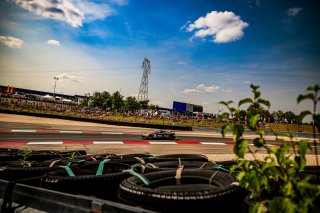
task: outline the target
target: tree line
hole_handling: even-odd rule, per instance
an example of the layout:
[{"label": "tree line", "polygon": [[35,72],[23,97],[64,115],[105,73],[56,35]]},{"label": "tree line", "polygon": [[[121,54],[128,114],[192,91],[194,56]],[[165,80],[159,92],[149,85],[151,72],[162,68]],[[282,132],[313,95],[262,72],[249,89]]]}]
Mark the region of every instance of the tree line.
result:
[{"label": "tree line", "polygon": [[[123,111],[132,112],[143,109],[156,110],[160,109],[158,105],[149,104],[149,100],[143,101],[138,101],[136,97],[129,96],[125,98],[118,90],[112,94],[106,91],[102,92],[94,92],[91,96],[90,93],[86,94],[86,98],[80,101],[80,106],[93,107],[97,107],[102,108],[106,110],[112,111],[123,112]],[[247,111],[242,110],[233,118],[240,120],[244,120],[247,114],[255,114],[257,113],[261,115],[260,120],[263,120],[269,123],[285,123],[294,124],[299,123],[299,116],[294,113],[290,111],[285,112],[281,110],[275,111],[271,113],[260,106],[260,103],[252,103],[249,107]]]},{"label": "tree line", "polygon": [[117,91],[111,94],[106,91],[102,91],[104,92],[94,92],[91,96],[90,93],[86,94],[86,98],[80,101],[80,106],[95,107],[103,108],[103,109],[111,111],[118,111],[116,112],[125,111],[129,111],[131,112],[143,109],[158,110],[159,106],[151,104],[149,104],[149,100],[142,101],[138,101],[136,97],[129,96],[125,98],[124,97],[119,91]]}]

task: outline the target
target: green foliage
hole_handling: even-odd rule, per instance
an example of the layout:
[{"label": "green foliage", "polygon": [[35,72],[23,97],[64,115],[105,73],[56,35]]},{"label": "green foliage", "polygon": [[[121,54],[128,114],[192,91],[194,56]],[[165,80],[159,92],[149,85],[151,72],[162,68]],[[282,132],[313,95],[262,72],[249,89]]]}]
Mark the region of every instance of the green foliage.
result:
[{"label": "green foliage", "polygon": [[250,98],[245,98],[247,99],[243,99],[239,101],[238,108],[240,108],[240,106],[244,105],[242,104],[251,103],[252,105],[252,99]]},{"label": "green foliage", "polygon": [[[300,171],[304,170],[306,163],[306,152],[310,147],[308,139],[294,142],[296,136],[292,133],[279,133],[273,132],[276,137],[276,141],[282,144],[278,147],[271,147],[267,145],[265,138],[265,132],[259,128],[259,125],[264,122],[270,114],[263,106],[269,109],[271,105],[269,101],[261,98],[260,87],[256,85],[250,85],[254,98],[246,98],[241,100],[238,105],[238,109],[232,107],[233,101],[226,102],[222,101],[219,103],[227,107],[228,112],[224,113],[223,117],[232,116],[245,117],[246,123],[244,124],[235,119],[231,120],[222,126],[221,133],[224,138],[228,130],[231,130],[235,144],[233,148],[236,157],[237,164],[231,167],[230,172],[238,171],[236,176],[240,186],[246,188],[250,193],[250,198],[254,201],[250,207],[249,212],[310,212],[314,206],[315,198],[320,195],[320,185],[310,182],[310,178],[307,174],[305,177],[300,175]],[[311,115],[313,119],[313,128],[319,128],[320,116],[315,111],[318,98],[319,85],[308,87],[308,91],[315,92],[298,96],[298,103],[305,100],[310,100],[314,102],[313,112],[309,111],[304,111],[298,116],[291,112],[284,113],[280,110],[273,113],[274,119],[293,121],[297,119],[302,121],[305,116]],[[245,128],[255,131],[260,136],[253,139],[254,150],[250,147],[248,142],[245,138],[244,132]],[[253,155],[253,159],[257,159],[256,154],[259,150],[263,150],[268,154],[263,161],[254,160],[252,161],[246,160],[246,154]],[[239,108],[245,104],[250,104],[248,108],[244,111]],[[316,140],[314,130],[314,142]],[[315,148],[315,152],[317,157],[317,149]],[[318,143],[314,143],[315,147]]]},{"label": "green foliage", "polygon": [[237,139],[233,149],[234,153],[240,158],[244,158],[245,153],[247,152],[248,146],[248,141],[243,139]]},{"label": "green foliage", "polygon": [[118,111],[122,109],[124,103],[123,98],[123,96],[119,93],[121,92],[117,91],[113,93],[111,97],[112,101],[112,108],[113,110],[117,110]]},{"label": "green foliage", "polygon": [[138,110],[140,107],[140,105],[136,98],[134,97],[129,96],[129,98],[128,96],[124,102],[124,108],[127,110],[131,111]]},{"label": "green foliage", "polygon": [[27,150],[29,149],[25,149],[20,151],[19,152],[18,154],[22,157],[19,160],[19,162],[20,166],[25,167],[30,167],[33,162],[29,161],[28,160],[28,159],[31,155],[31,151]]}]

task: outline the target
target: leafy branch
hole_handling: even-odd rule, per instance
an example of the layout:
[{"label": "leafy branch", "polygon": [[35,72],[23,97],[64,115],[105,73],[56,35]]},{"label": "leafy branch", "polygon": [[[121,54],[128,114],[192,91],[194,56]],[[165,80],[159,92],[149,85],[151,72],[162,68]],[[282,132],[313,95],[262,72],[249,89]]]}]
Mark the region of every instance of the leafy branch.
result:
[{"label": "leafy branch", "polygon": [[[268,114],[271,105],[269,101],[261,98],[260,86],[251,84],[252,98],[246,98],[239,101],[237,109],[232,106],[233,101],[223,101],[219,102],[229,110],[222,115],[220,119],[231,118],[221,129],[222,136],[225,137],[229,129],[232,132],[234,144],[233,151],[235,153],[237,164],[230,169],[231,173],[237,171],[237,178],[241,186],[250,192],[250,198],[255,201],[250,207],[250,212],[307,212],[312,209],[316,197],[320,195],[320,185],[309,182],[312,177],[308,176],[303,177],[300,173],[306,166],[306,152],[310,148],[309,141],[303,140],[296,142],[293,140],[297,137],[292,133],[279,133],[273,132],[276,137],[276,141],[282,144],[278,147],[267,144],[265,137],[265,131],[259,128],[260,124],[264,125],[265,121],[264,114]],[[307,90],[312,92],[298,97],[298,103],[308,99],[313,101],[313,112],[305,111],[300,114],[301,121],[306,115],[312,115],[314,132],[313,133],[315,153],[317,155],[315,129],[319,127],[320,116],[316,112],[316,106],[319,99],[318,95],[319,85],[308,87]],[[249,142],[244,136],[245,128],[255,132],[259,136],[253,139],[254,151],[249,147]],[[267,154],[263,161],[257,160],[256,153],[263,149]],[[245,157],[248,152],[253,156],[254,160],[249,162]],[[244,112],[240,108],[249,103],[248,107]],[[317,169],[319,167],[318,158],[317,156]],[[285,140],[279,136],[290,139]],[[233,118],[241,118],[240,120]]]}]

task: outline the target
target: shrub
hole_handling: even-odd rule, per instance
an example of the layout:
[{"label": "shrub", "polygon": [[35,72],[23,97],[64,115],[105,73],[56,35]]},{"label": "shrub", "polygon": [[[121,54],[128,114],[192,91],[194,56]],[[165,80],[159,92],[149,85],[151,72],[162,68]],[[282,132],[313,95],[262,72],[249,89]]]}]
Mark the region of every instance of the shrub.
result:
[{"label": "shrub", "polygon": [[[244,124],[237,121],[225,124],[221,129],[221,133],[224,138],[227,131],[231,130],[233,135],[234,145],[233,150],[236,156],[237,164],[231,167],[230,172],[237,170],[237,179],[242,187],[249,191],[251,202],[249,212],[307,212],[320,211],[316,206],[315,201],[320,194],[319,175],[319,171],[316,172],[318,178],[316,182],[311,181],[311,175],[301,175],[306,165],[306,151],[311,148],[308,140],[301,140],[297,143],[292,140],[296,137],[291,133],[284,133],[280,134],[275,132],[276,140],[282,144],[278,147],[267,145],[265,137],[265,132],[257,127],[264,121],[260,119],[261,113],[270,108],[270,102],[261,98],[261,94],[259,90],[259,86],[251,85],[253,97],[244,99],[239,101],[238,108],[232,107],[233,101],[223,102],[219,102],[227,107],[229,112],[223,113],[221,120],[225,117],[237,117],[240,112],[240,107],[245,104],[250,104],[247,110]],[[312,100],[314,106],[313,111],[305,111],[300,114],[301,121],[306,115],[311,115],[313,120],[313,143],[317,161],[317,170],[319,167],[316,145],[317,147],[316,128],[319,130],[320,115],[316,113],[316,105],[320,98],[318,97],[319,85],[315,85],[307,88],[309,94],[298,96],[298,103],[305,100]],[[250,147],[248,141],[244,136],[245,127],[257,133],[258,137],[253,139],[254,148]],[[256,152],[265,150],[267,154],[263,161],[257,160]],[[245,159],[246,154],[252,155],[255,160],[251,161]],[[286,136],[289,140],[280,139],[278,136]]]}]

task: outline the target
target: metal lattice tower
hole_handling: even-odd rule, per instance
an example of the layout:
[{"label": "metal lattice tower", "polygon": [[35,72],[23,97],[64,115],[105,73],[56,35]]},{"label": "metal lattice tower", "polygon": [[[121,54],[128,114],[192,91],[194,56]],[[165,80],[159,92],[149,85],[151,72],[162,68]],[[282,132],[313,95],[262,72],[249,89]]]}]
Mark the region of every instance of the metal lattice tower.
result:
[{"label": "metal lattice tower", "polygon": [[138,97],[138,101],[144,101],[149,100],[148,97],[148,74],[152,73],[151,72],[151,70],[150,61],[146,58],[144,58],[144,60],[142,64],[143,73],[140,86]]}]

